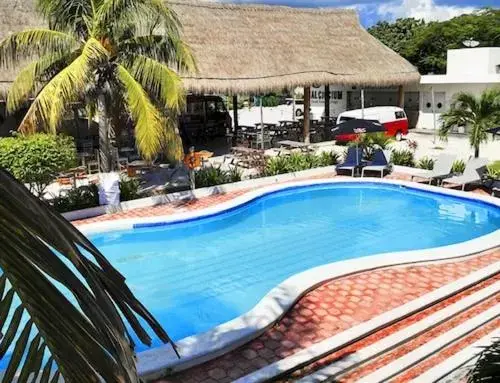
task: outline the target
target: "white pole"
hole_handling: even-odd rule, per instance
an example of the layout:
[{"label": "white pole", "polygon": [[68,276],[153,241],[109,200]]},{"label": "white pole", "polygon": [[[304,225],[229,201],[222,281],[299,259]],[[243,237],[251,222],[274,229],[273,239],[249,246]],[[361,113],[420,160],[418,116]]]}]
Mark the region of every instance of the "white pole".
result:
[{"label": "white pole", "polygon": [[361,114],[363,120],[364,118],[364,89],[361,89]]},{"label": "white pole", "polygon": [[261,139],[262,149],[264,149],[264,133],[263,116],[263,110],[262,101],[263,97],[261,95],[260,97],[260,117],[261,135]]},{"label": "white pole", "polygon": [[296,109],[295,100],[295,94],[293,94],[293,99],[292,104],[293,108],[292,113],[292,120],[295,121],[295,111],[296,113],[295,107]]},{"label": "white pole", "polygon": [[431,101],[432,105],[433,123],[433,134],[434,132],[433,139],[433,144],[436,144],[436,122],[435,103],[435,96],[434,89],[435,88],[431,87]]}]

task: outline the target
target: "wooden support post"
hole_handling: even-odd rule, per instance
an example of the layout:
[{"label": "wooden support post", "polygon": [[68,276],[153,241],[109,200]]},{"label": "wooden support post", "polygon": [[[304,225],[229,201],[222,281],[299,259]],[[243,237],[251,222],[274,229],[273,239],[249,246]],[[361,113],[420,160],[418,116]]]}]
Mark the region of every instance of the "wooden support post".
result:
[{"label": "wooden support post", "polygon": [[303,125],[303,132],[304,142],[308,144],[310,143],[310,118],[311,96],[311,88],[310,86],[306,86],[305,88],[304,86],[304,102]]},{"label": "wooden support post", "polygon": [[324,95],[324,110],[325,122],[328,123],[330,118],[330,89],[329,85],[325,85],[324,90],[325,94]]},{"label": "wooden support post", "polygon": [[401,107],[399,108],[404,108],[404,89],[402,85],[401,84],[398,88],[397,106]]},{"label": "wooden support post", "polygon": [[233,94],[232,98],[233,110],[233,125],[234,125],[232,141],[233,146],[235,146],[237,141],[237,136],[239,127],[238,122],[238,96]]}]

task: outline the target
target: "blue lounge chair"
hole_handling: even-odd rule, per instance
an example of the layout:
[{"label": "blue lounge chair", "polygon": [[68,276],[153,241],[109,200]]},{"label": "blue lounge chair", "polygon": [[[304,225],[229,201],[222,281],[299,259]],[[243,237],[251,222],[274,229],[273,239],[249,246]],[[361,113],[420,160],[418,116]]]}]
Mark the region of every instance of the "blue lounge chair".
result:
[{"label": "blue lounge chair", "polygon": [[346,170],[351,171],[351,175],[354,176],[355,170],[362,166],[362,149],[358,147],[349,147],[344,163],[336,165],[336,169],[338,173],[339,170]]},{"label": "blue lounge chair", "polygon": [[363,167],[362,172],[362,177],[364,177],[365,171],[376,171],[381,173],[381,177],[383,177],[385,171],[390,171],[391,167],[389,162],[390,156],[390,152],[387,152],[380,149],[376,149],[374,153],[373,160],[366,165],[368,166]]}]

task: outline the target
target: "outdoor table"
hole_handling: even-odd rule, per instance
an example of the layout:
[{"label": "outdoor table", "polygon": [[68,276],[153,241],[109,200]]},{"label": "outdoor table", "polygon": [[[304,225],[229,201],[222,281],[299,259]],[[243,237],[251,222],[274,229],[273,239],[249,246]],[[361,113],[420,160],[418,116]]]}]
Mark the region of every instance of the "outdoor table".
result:
[{"label": "outdoor table", "polygon": [[127,174],[129,177],[133,177],[137,175],[137,171],[140,171],[145,169],[149,169],[151,166],[150,162],[142,160],[138,160],[128,163],[127,168]]},{"label": "outdoor table", "polygon": [[[277,126],[277,124],[273,123],[264,123],[262,124],[265,130],[266,129],[271,129]],[[259,123],[255,123],[255,127],[258,129],[260,129],[261,125],[260,121]]]}]

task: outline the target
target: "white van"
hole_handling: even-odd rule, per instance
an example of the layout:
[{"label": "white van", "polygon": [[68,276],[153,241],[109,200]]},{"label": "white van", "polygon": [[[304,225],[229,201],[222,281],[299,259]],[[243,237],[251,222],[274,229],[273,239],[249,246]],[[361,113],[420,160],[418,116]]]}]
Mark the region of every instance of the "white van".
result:
[{"label": "white van", "polygon": [[[409,126],[406,114],[402,108],[393,106],[381,106],[375,107],[365,108],[364,111],[357,109],[343,112],[338,115],[337,120],[337,124],[341,123],[341,122],[353,119],[361,119],[378,121],[385,127],[387,135],[393,137],[399,142],[401,140],[403,135],[407,135]],[[356,137],[355,133],[350,135],[342,135],[337,137],[337,142],[346,142],[354,140]]]}]

